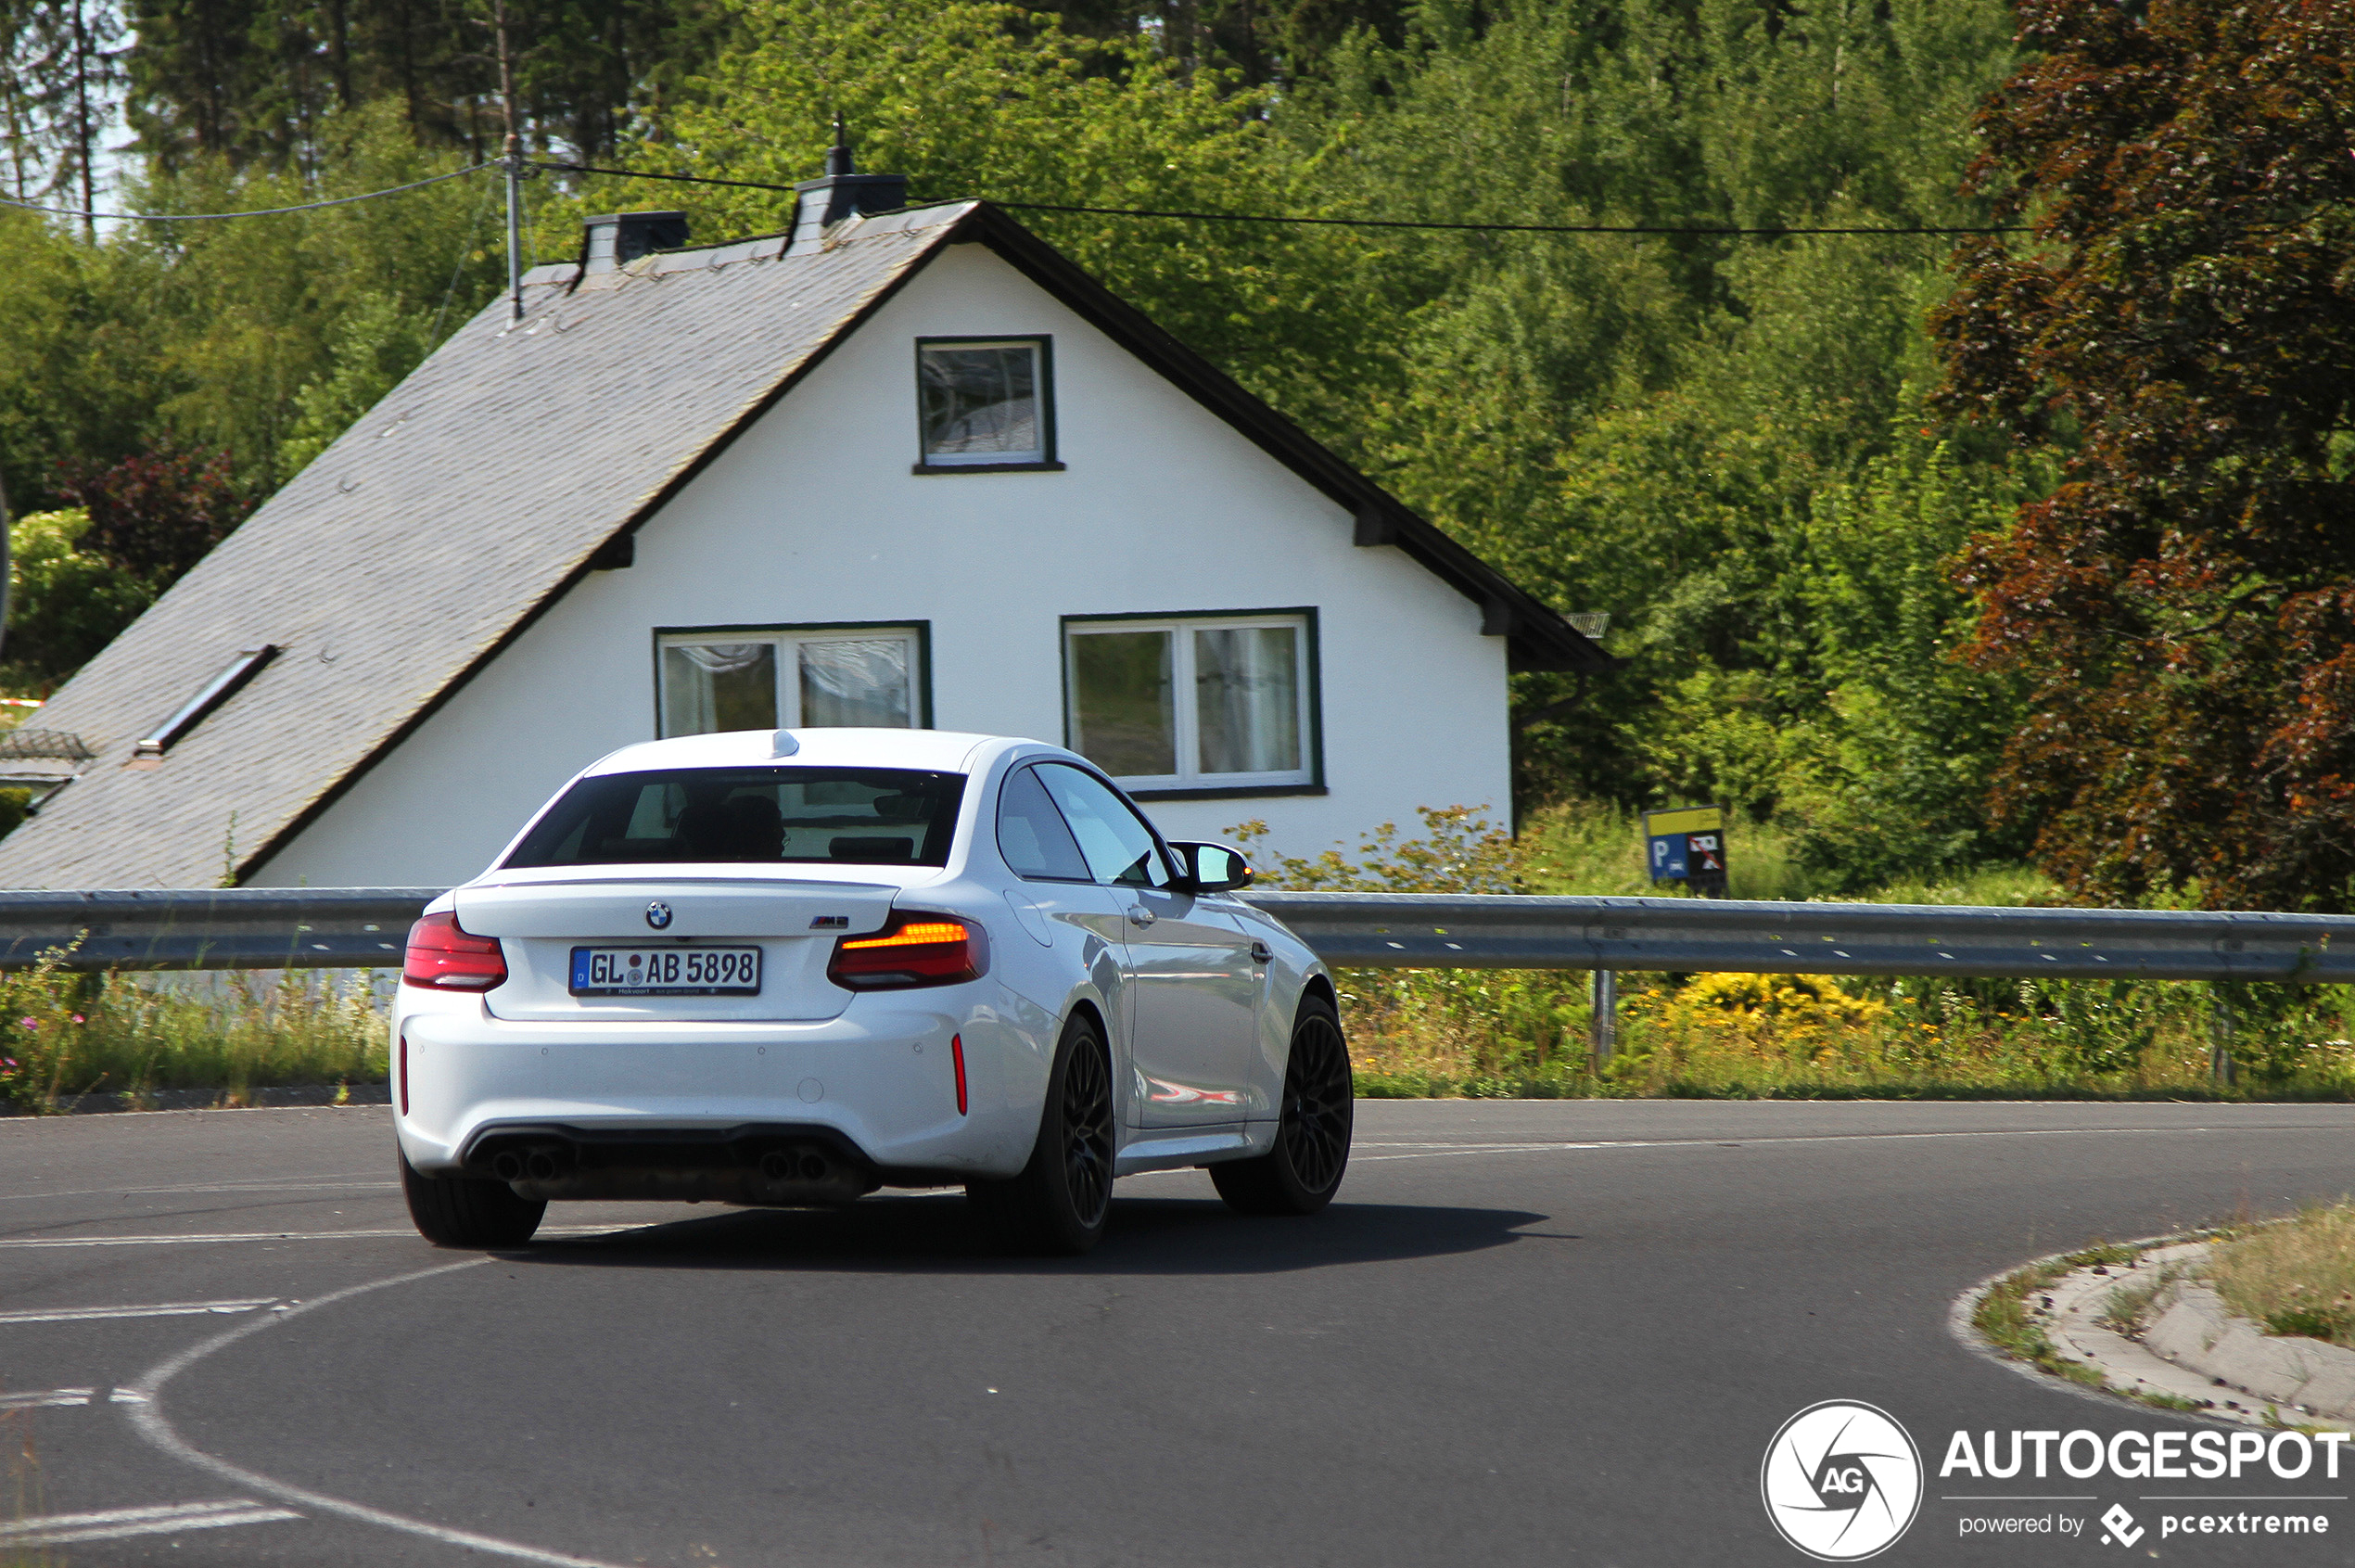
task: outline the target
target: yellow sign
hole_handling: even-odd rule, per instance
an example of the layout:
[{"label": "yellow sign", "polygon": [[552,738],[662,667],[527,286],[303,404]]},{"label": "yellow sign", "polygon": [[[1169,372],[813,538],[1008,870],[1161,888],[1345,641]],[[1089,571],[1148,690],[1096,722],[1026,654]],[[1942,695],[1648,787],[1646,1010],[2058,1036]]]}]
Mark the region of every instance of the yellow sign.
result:
[{"label": "yellow sign", "polygon": [[1722,808],[1714,805],[1674,809],[1644,814],[1646,837],[1698,832],[1720,832],[1724,826]]}]

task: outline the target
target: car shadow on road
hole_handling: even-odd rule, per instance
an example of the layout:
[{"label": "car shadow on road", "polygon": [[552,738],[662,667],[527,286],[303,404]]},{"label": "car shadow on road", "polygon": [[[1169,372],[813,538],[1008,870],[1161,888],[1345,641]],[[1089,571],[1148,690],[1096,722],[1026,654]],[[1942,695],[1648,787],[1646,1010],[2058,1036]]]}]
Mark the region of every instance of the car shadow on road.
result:
[{"label": "car shadow on road", "polygon": [[[1524,1210],[1341,1203],[1305,1219],[1239,1217],[1214,1199],[1115,1197],[1109,1232],[1093,1252],[1078,1258],[1012,1257],[993,1252],[961,1193],[870,1199],[839,1211],[743,1210],[596,1235],[550,1237],[526,1250],[500,1255],[504,1261],[555,1267],[1022,1273],[1160,1274],[1264,1273],[1469,1253],[1523,1241],[1522,1228],[1552,1217]],[[1546,1240],[1574,1241],[1580,1238],[1549,1230]]]}]

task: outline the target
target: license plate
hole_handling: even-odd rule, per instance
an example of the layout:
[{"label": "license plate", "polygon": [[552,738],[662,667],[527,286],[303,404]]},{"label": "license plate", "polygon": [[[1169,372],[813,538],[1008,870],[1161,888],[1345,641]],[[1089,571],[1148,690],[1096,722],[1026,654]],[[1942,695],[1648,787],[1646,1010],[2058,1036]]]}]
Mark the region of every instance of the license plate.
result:
[{"label": "license plate", "polygon": [[757,947],[701,948],[697,947],[630,948],[577,947],[571,950],[570,993],[579,996],[673,996],[757,995],[760,990],[761,949]]}]

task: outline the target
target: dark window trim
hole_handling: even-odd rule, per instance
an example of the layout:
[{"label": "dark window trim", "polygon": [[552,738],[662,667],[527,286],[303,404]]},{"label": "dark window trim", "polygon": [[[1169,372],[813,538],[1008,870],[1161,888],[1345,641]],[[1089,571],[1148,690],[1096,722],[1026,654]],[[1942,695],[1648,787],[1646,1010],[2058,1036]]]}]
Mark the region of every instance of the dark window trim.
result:
[{"label": "dark window trim", "polygon": [[1262,795],[1328,793],[1322,730],[1321,627],[1318,606],[1312,606],[1072,615],[1059,617],[1058,649],[1063,746],[1076,754],[1073,725],[1070,664],[1070,638],[1072,625],[1128,621],[1178,621],[1286,616],[1302,617],[1307,637],[1306,676],[1308,683],[1307,724],[1308,782],[1304,784],[1146,787],[1140,791],[1116,785],[1133,799],[1218,798]]},{"label": "dark window trim", "polygon": [[1243,785],[1194,788],[1189,787],[1123,789],[1123,793],[1133,800],[1167,800],[1218,799],[1293,796],[1329,796],[1330,789],[1322,784],[1300,784]]},{"label": "dark window trim", "polygon": [[[915,403],[918,453],[910,473],[923,475],[967,474],[971,473],[1064,471],[1065,465],[1059,460],[1052,335],[1048,333],[1011,332],[995,334],[940,336],[919,336],[915,340]],[[1035,462],[964,464],[936,464],[926,450],[923,411],[923,354],[925,347],[964,344],[996,344],[1030,341],[1037,346],[1040,459]]]},{"label": "dark window trim", "polygon": [[963,475],[978,473],[1040,472],[1066,472],[1066,465],[1059,461],[1025,463],[951,465],[931,465],[921,463],[911,465],[910,473],[914,475]]},{"label": "dark window trim", "polygon": [[921,720],[910,727],[928,730],[936,727],[933,716],[932,623],[929,618],[800,623],[752,623],[686,626],[656,626],[651,631],[651,656],[654,696],[654,738],[664,738],[663,691],[661,656],[665,638],[751,633],[776,635],[847,631],[912,631],[917,642],[917,707]]}]

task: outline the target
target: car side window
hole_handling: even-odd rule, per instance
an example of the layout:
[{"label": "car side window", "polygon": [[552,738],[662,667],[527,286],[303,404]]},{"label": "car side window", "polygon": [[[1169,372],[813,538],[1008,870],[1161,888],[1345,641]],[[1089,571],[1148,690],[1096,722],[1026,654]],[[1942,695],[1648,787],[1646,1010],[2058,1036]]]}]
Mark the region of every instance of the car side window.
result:
[{"label": "car side window", "polygon": [[1010,774],[1001,788],[997,822],[998,840],[1002,857],[1011,870],[1024,878],[1087,882],[1094,879],[1080,848],[1033,768],[1021,768]]},{"label": "car side window", "polygon": [[1045,763],[1035,770],[1066,822],[1095,880],[1109,885],[1160,887],[1169,885],[1170,873],[1152,832],[1128,804],[1097,778],[1067,764]]}]

